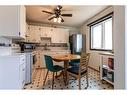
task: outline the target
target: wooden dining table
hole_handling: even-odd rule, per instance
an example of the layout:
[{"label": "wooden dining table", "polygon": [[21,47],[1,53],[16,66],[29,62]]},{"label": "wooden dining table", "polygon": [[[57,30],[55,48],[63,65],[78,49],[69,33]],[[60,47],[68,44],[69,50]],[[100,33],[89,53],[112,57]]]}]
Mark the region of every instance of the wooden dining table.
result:
[{"label": "wooden dining table", "polygon": [[70,54],[66,54],[64,55],[60,55],[52,56],[53,60],[57,62],[65,61],[64,62],[64,67],[65,77],[66,81],[68,78],[67,73],[67,69],[69,66],[69,61],[73,60],[77,60],[81,58],[81,56],[80,55]]}]

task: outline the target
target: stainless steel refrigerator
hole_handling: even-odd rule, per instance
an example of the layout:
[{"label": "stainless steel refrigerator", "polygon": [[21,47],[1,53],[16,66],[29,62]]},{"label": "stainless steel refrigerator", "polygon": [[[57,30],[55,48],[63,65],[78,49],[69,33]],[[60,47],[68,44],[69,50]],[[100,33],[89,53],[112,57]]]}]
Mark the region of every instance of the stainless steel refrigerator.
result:
[{"label": "stainless steel refrigerator", "polygon": [[86,39],[85,35],[81,34],[72,34],[69,39],[70,39],[70,45],[71,53],[74,54],[81,54],[82,50],[84,52],[86,52]]}]

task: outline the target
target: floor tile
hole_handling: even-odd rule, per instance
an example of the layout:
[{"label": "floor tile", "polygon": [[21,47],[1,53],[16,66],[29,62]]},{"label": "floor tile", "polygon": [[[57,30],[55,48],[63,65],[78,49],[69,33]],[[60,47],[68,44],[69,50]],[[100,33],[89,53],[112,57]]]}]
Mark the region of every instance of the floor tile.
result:
[{"label": "floor tile", "polygon": [[[53,89],[51,88],[52,82],[52,74],[50,71],[49,73],[44,87],[43,84],[46,72],[46,69],[36,69],[33,71],[32,78],[33,76],[32,80],[33,79],[32,83],[24,86],[24,89],[32,90],[33,89],[37,90],[38,89]],[[110,84],[104,81],[103,84],[101,80],[100,82],[99,75],[100,75],[99,72],[98,72],[94,70],[89,68],[88,70],[89,76],[88,74],[89,79],[88,77],[89,81],[89,87],[87,88],[88,90],[99,89],[97,90],[106,89],[113,89],[113,86]],[[54,89],[70,89],[70,90],[74,89],[78,89],[78,81],[73,79],[74,78],[70,77],[69,78],[74,80],[69,80],[69,83],[66,87],[63,80],[63,77],[57,77],[59,78],[55,78],[54,85]],[[81,88],[85,90],[86,90],[86,78],[84,77],[82,77],[81,80]]]}]

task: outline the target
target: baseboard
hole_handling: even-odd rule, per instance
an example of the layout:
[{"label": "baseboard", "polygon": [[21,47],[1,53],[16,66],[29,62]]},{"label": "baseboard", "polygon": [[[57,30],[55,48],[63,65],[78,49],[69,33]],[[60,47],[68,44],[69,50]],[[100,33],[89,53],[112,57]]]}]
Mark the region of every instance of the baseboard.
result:
[{"label": "baseboard", "polygon": [[87,67],[91,69],[92,69],[98,72],[99,72],[101,71],[97,70],[94,68],[90,66]]}]

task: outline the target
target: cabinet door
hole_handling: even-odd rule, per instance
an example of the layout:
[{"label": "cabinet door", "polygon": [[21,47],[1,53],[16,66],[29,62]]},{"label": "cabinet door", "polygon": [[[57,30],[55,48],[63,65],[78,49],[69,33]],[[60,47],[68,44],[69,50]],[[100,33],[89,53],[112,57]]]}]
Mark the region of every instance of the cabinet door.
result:
[{"label": "cabinet door", "polygon": [[29,25],[28,28],[28,41],[31,42],[40,42],[40,37],[41,33],[38,26]]},{"label": "cabinet door", "polygon": [[69,34],[68,29],[56,28],[55,28],[52,35],[52,40],[51,38],[52,42],[53,43],[68,43],[69,41]]},{"label": "cabinet door", "polygon": [[25,38],[26,28],[26,11],[25,6],[20,6],[20,10],[19,8],[20,12],[19,15],[20,13],[20,37]]},{"label": "cabinet door", "polygon": [[51,37],[52,35],[53,28],[49,27],[43,27],[42,37]]},{"label": "cabinet door", "polygon": [[42,68],[46,68],[46,65],[44,55],[46,55],[42,53],[41,55],[40,53],[40,67]]},{"label": "cabinet door", "polygon": [[64,29],[63,31],[62,42],[63,43],[69,43],[69,33],[68,29]]},{"label": "cabinet door", "polygon": [[26,21],[25,16],[25,7],[23,6],[0,6],[0,14],[1,12],[0,19],[0,29],[1,33],[0,31],[0,36],[9,36],[13,38],[21,37],[24,38],[25,36],[25,19]]},{"label": "cabinet door", "polygon": [[0,14],[1,12],[0,17],[0,36],[17,36],[18,35],[19,37],[18,24],[18,18],[19,20],[18,15],[18,6],[0,6]]},{"label": "cabinet door", "polygon": [[25,37],[26,35],[25,41],[28,42],[29,32],[28,33],[29,29],[28,30],[29,26],[26,22],[26,28]]},{"label": "cabinet door", "polygon": [[40,27],[41,35],[41,37],[46,37],[47,36],[46,32],[46,28],[44,27]]},{"label": "cabinet door", "polygon": [[26,74],[25,69],[25,64],[21,64],[20,67],[20,79],[22,89],[25,84],[25,72]]},{"label": "cabinet door", "polygon": [[58,28],[55,28],[53,32],[52,30],[52,35],[51,39],[52,43],[60,43],[60,38],[62,35],[59,30]]},{"label": "cabinet door", "polygon": [[40,26],[34,26],[34,33],[36,41],[34,42],[40,42],[41,31],[40,28],[41,30]]},{"label": "cabinet door", "polygon": [[32,42],[35,41],[34,31],[34,27],[31,25],[29,25],[28,28],[28,34],[27,32],[28,36],[28,42]]}]

